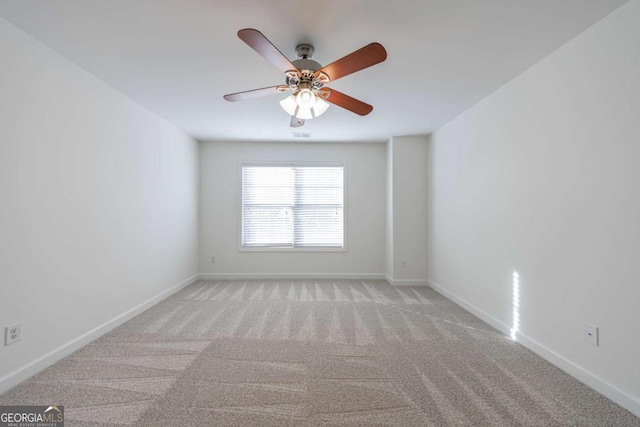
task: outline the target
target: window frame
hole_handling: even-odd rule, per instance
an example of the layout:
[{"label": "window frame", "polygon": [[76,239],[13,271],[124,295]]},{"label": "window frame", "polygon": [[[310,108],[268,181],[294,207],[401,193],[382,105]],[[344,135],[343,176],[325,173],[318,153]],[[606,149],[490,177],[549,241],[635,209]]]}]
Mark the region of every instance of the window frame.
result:
[{"label": "window frame", "polygon": [[[238,209],[239,213],[238,217],[238,252],[347,252],[347,243],[348,239],[347,224],[347,166],[346,162],[306,162],[302,161],[270,162],[240,162],[238,169]],[[243,227],[244,223],[243,218],[243,168],[252,166],[261,167],[343,167],[343,247],[337,247],[279,247],[251,246],[243,246]]]}]

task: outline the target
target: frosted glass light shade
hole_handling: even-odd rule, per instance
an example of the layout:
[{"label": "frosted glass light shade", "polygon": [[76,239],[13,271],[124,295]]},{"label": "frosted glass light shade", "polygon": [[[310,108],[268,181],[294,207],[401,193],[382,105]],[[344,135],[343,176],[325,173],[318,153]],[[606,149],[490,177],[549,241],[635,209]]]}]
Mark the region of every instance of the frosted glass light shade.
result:
[{"label": "frosted glass light shade", "polygon": [[315,104],[313,108],[314,114],[315,117],[319,117],[321,115],[325,112],[326,112],[330,105],[330,104],[319,97],[318,96]]},{"label": "frosted glass light shade", "polygon": [[293,116],[296,114],[296,110],[298,105],[296,101],[296,97],[295,95],[291,95],[279,102],[281,106],[289,115]]},{"label": "frosted glass light shade", "polygon": [[299,119],[307,120],[322,115],[329,107],[331,105],[308,89],[304,89],[291,95],[280,101],[280,104],[284,111],[291,116],[294,116]]},{"label": "frosted glass light shade", "polygon": [[306,109],[312,108],[315,104],[316,100],[316,96],[311,90],[307,89],[303,89],[299,91],[296,97],[297,104],[302,108],[308,108]]},{"label": "frosted glass light shade", "polygon": [[296,113],[296,118],[308,120],[306,119],[312,119],[313,117],[311,110],[311,108],[306,108],[300,107],[297,114]]}]

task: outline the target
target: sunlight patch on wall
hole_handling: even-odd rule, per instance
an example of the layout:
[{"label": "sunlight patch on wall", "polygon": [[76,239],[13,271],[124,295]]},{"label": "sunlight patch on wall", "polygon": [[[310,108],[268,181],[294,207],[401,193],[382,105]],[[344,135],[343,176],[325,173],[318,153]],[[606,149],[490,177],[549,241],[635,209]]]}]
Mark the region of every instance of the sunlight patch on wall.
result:
[{"label": "sunlight patch on wall", "polygon": [[513,296],[512,307],[513,313],[512,318],[511,339],[516,340],[520,325],[519,309],[520,295],[519,296],[520,290],[519,275],[515,270],[513,274],[512,285],[512,290]]}]

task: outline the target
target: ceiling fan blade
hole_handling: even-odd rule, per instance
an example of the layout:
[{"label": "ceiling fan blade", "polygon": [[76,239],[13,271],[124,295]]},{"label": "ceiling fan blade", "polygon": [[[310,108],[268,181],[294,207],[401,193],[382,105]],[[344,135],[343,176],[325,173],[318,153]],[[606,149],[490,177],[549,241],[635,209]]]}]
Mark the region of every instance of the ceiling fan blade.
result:
[{"label": "ceiling fan blade", "polygon": [[288,71],[298,71],[296,67],[260,32],[254,29],[243,29],[238,32],[238,37],[262,56],[269,62],[275,66],[284,73]]},{"label": "ceiling fan blade", "polygon": [[263,88],[230,94],[224,95],[224,99],[232,102],[241,101],[274,94],[282,93],[290,89],[289,87],[284,85],[279,85],[277,86],[267,87]]},{"label": "ceiling fan blade", "polygon": [[329,77],[330,81],[334,81],[340,78],[379,63],[384,61],[387,57],[387,52],[381,44],[377,43],[372,43],[330,64],[315,72],[317,78],[322,72]]},{"label": "ceiling fan blade", "polygon": [[299,119],[294,116],[291,116],[290,127],[292,127],[294,128],[303,126],[305,124],[305,120],[303,119]]},{"label": "ceiling fan blade", "polygon": [[328,88],[324,88],[321,90],[325,93],[329,93],[325,100],[330,103],[346,109],[359,115],[364,116],[368,114],[373,110],[373,106],[372,106],[333,89]]}]

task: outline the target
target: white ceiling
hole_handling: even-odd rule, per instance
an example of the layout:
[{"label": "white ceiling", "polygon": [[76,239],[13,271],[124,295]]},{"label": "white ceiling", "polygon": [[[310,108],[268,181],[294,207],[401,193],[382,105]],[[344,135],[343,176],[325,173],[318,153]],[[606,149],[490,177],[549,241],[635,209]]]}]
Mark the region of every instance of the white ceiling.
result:
[{"label": "white ceiling", "polygon": [[[313,2],[297,0],[32,0],[28,1],[0,0],[0,15],[99,78],[199,140],[293,140],[292,131],[309,132],[315,141],[383,141],[394,135],[430,133],[627,1],[623,0],[323,0]],[[309,120],[303,128],[289,128],[289,118],[278,104],[281,94],[232,104],[222,99],[224,94],[285,83],[283,75],[237,37],[238,29],[257,28],[290,59],[295,59],[294,46],[303,41],[315,45],[315,60],[325,65],[373,41],[381,43],[388,51],[387,61],[332,83],[331,87],[375,106],[373,112],[364,118],[333,105],[321,118]]]}]

